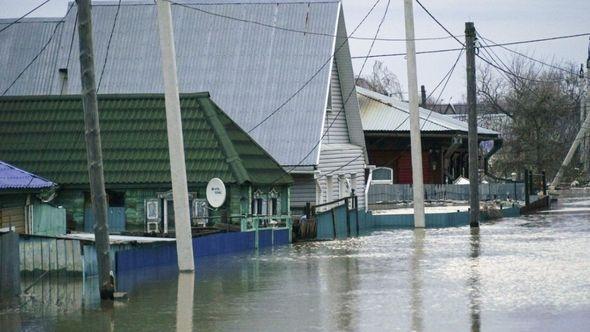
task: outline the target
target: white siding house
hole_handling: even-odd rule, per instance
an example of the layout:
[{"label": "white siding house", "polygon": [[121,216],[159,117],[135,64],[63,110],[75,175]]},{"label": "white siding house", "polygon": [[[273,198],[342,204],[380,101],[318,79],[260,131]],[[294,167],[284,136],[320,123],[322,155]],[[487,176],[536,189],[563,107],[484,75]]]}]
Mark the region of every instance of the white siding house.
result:
[{"label": "white siding house", "polygon": [[[187,6],[172,4],[172,10],[180,92],[189,93],[207,91],[218,105],[286,170],[296,179],[291,194],[291,206],[295,209],[303,208],[306,202],[315,203],[337,198],[353,188],[362,197],[367,156],[341,0],[275,0],[271,1],[199,0],[182,2]],[[163,93],[163,84],[160,58],[156,8],[152,0],[123,2],[118,12],[118,1],[93,3],[93,33],[97,78],[103,71],[99,94],[142,93]],[[27,69],[18,82],[8,89],[6,95],[28,95],[75,94],[80,92],[78,42],[76,24],[77,9],[75,2],[70,2],[72,8],[64,18],[31,21],[26,19],[0,34],[0,67],[10,69],[0,72],[0,88],[7,89],[25,64],[22,59],[30,59],[47,41],[53,28],[60,25],[39,62]],[[117,12],[117,17],[106,62],[107,47]],[[27,40],[26,48],[19,47],[19,40]],[[0,20],[0,27],[7,25],[10,20]]]}]

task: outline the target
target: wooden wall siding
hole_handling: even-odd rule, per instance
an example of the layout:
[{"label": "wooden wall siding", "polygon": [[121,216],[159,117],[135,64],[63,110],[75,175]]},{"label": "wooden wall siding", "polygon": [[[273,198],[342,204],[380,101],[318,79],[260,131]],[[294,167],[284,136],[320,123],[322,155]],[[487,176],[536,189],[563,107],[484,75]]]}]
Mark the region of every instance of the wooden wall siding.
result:
[{"label": "wooden wall siding", "polygon": [[[365,165],[363,155],[363,148],[352,145],[329,145],[323,144],[320,156],[320,166],[321,174],[318,180],[320,186],[325,194],[325,201],[331,201],[339,198],[338,181],[339,176],[342,175],[350,179],[351,185],[355,190],[355,192],[358,197],[359,208],[364,207],[364,187]],[[332,177],[332,193],[328,196],[328,176]]]},{"label": "wooden wall siding", "polygon": [[350,143],[362,147],[365,151],[365,138],[360,115],[358,99],[355,90],[355,79],[349,45],[348,46],[347,34],[343,11],[341,7],[338,20],[336,45],[342,45],[344,42],[344,47],[339,48],[334,57],[338,66],[339,77],[342,94],[345,99],[350,95],[346,103],[345,107],[348,132]]},{"label": "wooden wall siding", "polygon": [[19,241],[20,259],[20,267],[21,271],[26,272],[53,271],[65,271],[69,272],[82,273],[83,269],[83,259],[81,253],[80,241],[74,240],[32,236],[21,236]]},{"label": "wooden wall siding", "polygon": [[10,227],[11,226],[15,227],[16,233],[23,234],[25,233],[25,210],[24,205],[20,207],[0,208],[0,228]]},{"label": "wooden wall siding", "polygon": [[346,93],[343,97],[343,93],[341,89],[340,80],[336,61],[333,61],[333,64],[331,76],[330,90],[331,96],[331,110],[327,110],[325,119],[324,130],[326,134],[322,142],[328,144],[339,143],[343,144],[350,143],[348,129],[346,112],[343,109],[343,100],[348,94]]},{"label": "wooden wall siding", "polygon": [[310,202],[311,204],[315,204],[316,200],[316,189],[315,182],[314,178],[312,174],[293,174],[294,183],[291,189],[291,207],[299,209],[305,207],[306,202]]}]

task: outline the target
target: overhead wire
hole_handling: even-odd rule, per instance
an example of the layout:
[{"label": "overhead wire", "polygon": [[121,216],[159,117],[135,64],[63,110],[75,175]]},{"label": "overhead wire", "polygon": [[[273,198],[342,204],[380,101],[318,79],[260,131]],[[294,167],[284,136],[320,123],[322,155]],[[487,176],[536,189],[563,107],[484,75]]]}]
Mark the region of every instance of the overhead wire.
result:
[{"label": "overhead wire", "polygon": [[[289,32],[300,33],[308,35],[314,35],[334,38],[339,36],[329,33],[317,32],[279,26],[271,24],[253,20],[241,18],[207,10],[200,7],[196,7],[200,4],[190,4],[178,2],[171,0],[164,0],[172,4],[197,11],[208,15],[226,19],[260,26],[273,29]],[[378,41],[404,42],[409,40],[402,38],[379,38],[375,39],[371,37],[358,37],[352,36],[348,38],[351,39],[357,40]],[[428,41],[449,39],[452,37],[444,36],[439,37],[430,37],[414,38],[413,41]]]},{"label": "overhead wire", "polygon": [[354,34],[367,19],[381,0],[377,0],[370,9],[361,21],[349,35],[345,39],[334,51],[330,56],[312,75],[309,79],[308,79],[291,95],[276,108],[272,111],[259,122],[247,131],[248,134],[255,130],[267,121],[284,107],[308,86],[323,70],[329,63],[331,63],[335,56],[348,42],[348,38]]},{"label": "overhead wire", "polygon": [[[24,74],[39,58],[51,43],[54,37],[55,37],[60,26],[64,24],[64,20],[57,22],[51,34],[48,39],[42,47],[36,54],[28,63],[19,73],[16,77],[2,93],[1,96],[5,96],[8,92],[17,82]],[[72,7],[70,7],[66,13],[66,17],[70,11]]]},{"label": "overhead wire", "polygon": [[[333,125],[339,117],[345,110],[346,105],[348,101],[353,95],[356,91],[356,85],[361,77],[363,71],[365,67],[368,59],[364,61],[364,62],[350,91],[342,104],[343,106],[334,117],[332,121],[329,126],[325,129],[320,138],[317,142],[311,149],[297,164],[292,166],[286,173],[289,174],[294,171],[297,167],[301,166],[304,161],[311,155],[321,143]],[[377,38],[381,30],[383,24],[387,16],[391,0],[388,0],[386,5],[385,10],[377,29],[375,33],[375,38]],[[341,167],[330,172],[326,175],[332,174],[337,171],[349,165],[353,162],[357,160],[362,156],[364,157],[364,152],[361,152],[357,157],[352,159],[346,164],[341,166]],[[373,40],[367,54],[371,53],[375,44]],[[275,183],[280,180],[285,176],[282,175],[272,182]]]},{"label": "overhead wire", "polygon": [[4,27],[0,29],[0,33],[1,33],[9,28],[14,25],[18,23],[29,15],[33,13],[46,4],[52,0],[46,0],[23,15],[15,20]]},{"label": "overhead wire", "polygon": [[110,46],[111,46],[112,39],[115,29],[121,6],[121,0],[119,0],[117,6],[116,12],[114,17],[112,26],[108,40],[107,44],[105,57],[100,74],[99,79],[96,90],[97,94],[99,93],[103,76],[107,63],[109,55]]}]

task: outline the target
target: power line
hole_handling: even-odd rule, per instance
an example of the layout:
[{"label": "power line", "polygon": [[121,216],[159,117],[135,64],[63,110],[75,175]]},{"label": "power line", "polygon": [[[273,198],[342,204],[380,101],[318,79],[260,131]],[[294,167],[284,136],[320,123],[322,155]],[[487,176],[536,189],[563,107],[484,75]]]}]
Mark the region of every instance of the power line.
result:
[{"label": "power line", "polygon": [[113,22],[112,28],[109,37],[107,44],[106,52],[105,57],[100,74],[99,79],[97,86],[97,94],[99,92],[103,76],[107,63],[110,48],[112,39],[116,25],[118,16],[119,16],[119,12],[121,7],[121,0],[119,0],[118,3],[117,8]]},{"label": "power line", "polygon": [[[334,38],[339,36],[333,34],[302,30],[293,28],[283,27],[258,21],[241,18],[206,10],[189,4],[176,2],[172,0],[165,0],[174,5],[197,11],[208,15],[226,19],[260,26],[273,29],[289,32],[300,33],[308,35],[314,35]],[[399,38],[379,38],[375,39],[371,37],[356,37],[352,36],[348,39],[361,40],[399,42],[405,42],[409,39]],[[414,38],[413,41],[424,41],[443,40],[453,38],[446,36],[439,37],[432,37]]]},{"label": "power line", "polygon": [[529,60],[542,64],[542,65],[556,69],[572,75],[576,75],[577,76],[578,74],[564,68],[543,62],[543,61],[539,60],[517,51],[509,48],[503,45],[501,45],[491,40],[486,38],[478,31],[477,32],[477,33],[481,39],[494,46],[498,46],[505,50],[518,55]]},{"label": "power line", "polygon": [[[480,48],[488,48],[503,47],[507,46],[525,44],[548,41],[581,37],[586,36],[590,36],[590,32],[588,33],[584,33],[544,38],[510,42],[502,43],[495,43],[491,45],[483,46],[478,47]],[[463,48],[448,48],[446,49],[439,49],[420,51],[416,52],[417,55],[424,54],[431,54],[458,51]],[[404,52],[397,53],[387,53],[368,56],[368,58],[375,58],[392,57],[405,56],[408,54]],[[353,56],[352,59],[363,59],[367,56]],[[461,35],[453,35],[448,37],[456,39]],[[461,45],[464,44],[460,41]]]},{"label": "power line", "polygon": [[[56,23],[56,24],[50,36],[46,42],[39,51],[23,69],[19,73],[16,77],[6,89],[2,92],[2,96],[6,95],[6,94],[16,83],[22,76],[37,60],[47,48],[55,36],[57,32],[60,25],[62,25],[65,21],[60,21]],[[67,15],[70,11],[73,6],[68,9]]]},{"label": "power line", "polygon": [[[351,90],[342,104],[343,106],[336,115],[330,124],[326,129],[320,138],[317,142],[307,154],[295,165],[285,173],[289,174],[293,171],[304,162],[307,157],[319,146],[333,125],[340,115],[345,109],[347,102],[356,91],[356,84],[360,78],[363,71],[368,60],[365,60]],[[378,26],[377,30],[375,34],[375,38],[377,38],[388,12],[390,4],[390,0],[388,0],[383,16]],[[364,152],[360,152],[362,153],[354,159],[350,161],[346,164],[337,169],[332,171],[333,172],[339,170],[348,165],[362,156],[364,156]],[[371,53],[375,43],[373,40],[369,49],[368,54]],[[282,179],[285,175],[282,175],[272,182],[274,183]]]},{"label": "power line", "polygon": [[[460,44],[465,48],[465,44],[455,36],[421,3],[420,0],[415,0],[424,11],[445,31],[451,36]],[[493,67],[506,73],[524,80],[528,80],[533,81],[549,83],[555,83],[550,81],[542,81],[531,79],[526,78],[514,73],[505,70],[499,66],[497,66],[481,56],[476,53],[476,56]],[[552,40],[567,38],[579,37],[581,36],[590,35],[590,33],[585,33],[581,34],[565,36],[551,37],[532,40],[526,42],[534,42]],[[511,43],[506,43],[503,45],[513,45],[517,43],[515,42]],[[488,49],[491,46],[487,45]]]},{"label": "power line", "polygon": [[23,19],[43,6],[51,0],[46,0],[37,6],[26,13],[22,16],[10,23],[6,26],[1,29],[0,28],[0,33],[1,33],[9,28],[13,25],[18,23]]},{"label": "power line", "polygon": [[348,38],[354,34],[366,20],[373,11],[377,5],[381,2],[381,0],[377,0],[373,5],[369,11],[361,21],[355,28],[350,35],[346,37],[344,41],[334,51],[330,56],[302,86],[298,88],[295,92],[257,124],[250,129],[247,133],[249,134],[253,131],[259,127],[278,112],[294,98],[321,73],[322,70],[331,62],[334,57],[348,42]]}]

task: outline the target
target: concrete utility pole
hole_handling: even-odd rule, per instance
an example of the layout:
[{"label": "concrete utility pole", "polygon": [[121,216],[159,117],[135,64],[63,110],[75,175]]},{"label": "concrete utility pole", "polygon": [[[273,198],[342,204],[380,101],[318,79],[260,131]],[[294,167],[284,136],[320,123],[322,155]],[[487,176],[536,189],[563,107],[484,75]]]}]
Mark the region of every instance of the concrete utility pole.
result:
[{"label": "concrete utility pole", "polygon": [[165,0],[157,0],[157,6],[159,33],[165,93],[165,102],[170,163],[174,211],[175,215],[175,229],[178,263],[179,271],[194,271],[194,263],[192,241],[192,233],[190,223],[189,198],[188,193],[183,137],[176,63],[171,10],[170,3]]},{"label": "concrete utility pole", "polygon": [[[583,99],[581,104],[582,114],[581,122],[584,122],[585,118],[590,114],[590,43],[589,41],[585,75],[584,78],[584,85],[585,91],[582,92]],[[582,158],[583,168],[586,176],[590,176],[590,137],[584,137],[583,149]]]},{"label": "concrete utility pole", "polygon": [[468,139],[470,195],[470,227],[479,227],[479,200],[478,147],[477,118],[476,84],[475,61],[475,51],[476,31],[473,22],[465,22],[466,46],[467,80],[467,100],[469,109],[468,118]]},{"label": "concrete utility pole", "polygon": [[590,114],[587,114],[585,120],[582,125],[567,154],[564,160],[550,186],[552,189],[556,189],[560,182],[566,167],[568,166],[572,159],[578,147],[582,141],[585,136],[590,132],[589,127],[590,129]]},{"label": "concrete utility pole", "polygon": [[576,151],[580,145],[581,152],[581,161],[584,166],[584,170],[588,175],[588,165],[590,162],[587,149],[590,147],[583,142],[588,142],[588,135],[590,135],[590,73],[588,72],[590,69],[590,44],[589,42],[588,51],[588,56],[586,65],[585,88],[586,89],[584,98],[581,101],[581,121],[582,123],[580,129],[569,150],[563,162],[553,180],[550,186],[551,189],[556,189],[560,182],[566,167],[568,166]]},{"label": "concrete utility pole", "polygon": [[101,143],[94,68],[91,11],[91,5],[90,0],[76,0],[78,7],[78,30],[79,38],[81,81],[85,128],[85,136],[92,207],[95,219],[94,233],[97,256],[100,295],[101,299],[113,299],[114,293],[114,286],[111,274],[110,250],[107,219],[107,204],[104,179]]},{"label": "concrete utility pole", "polygon": [[406,45],[407,51],[407,69],[409,96],[410,118],[411,152],[413,181],[414,217],[414,223],[416,228],[425,228],[424,195],[421,135],[419,112],[418,107],[419,99],[418,94],[417,71],[414,28],[413,5],[413,0],[404,0],[405,18]]}]

